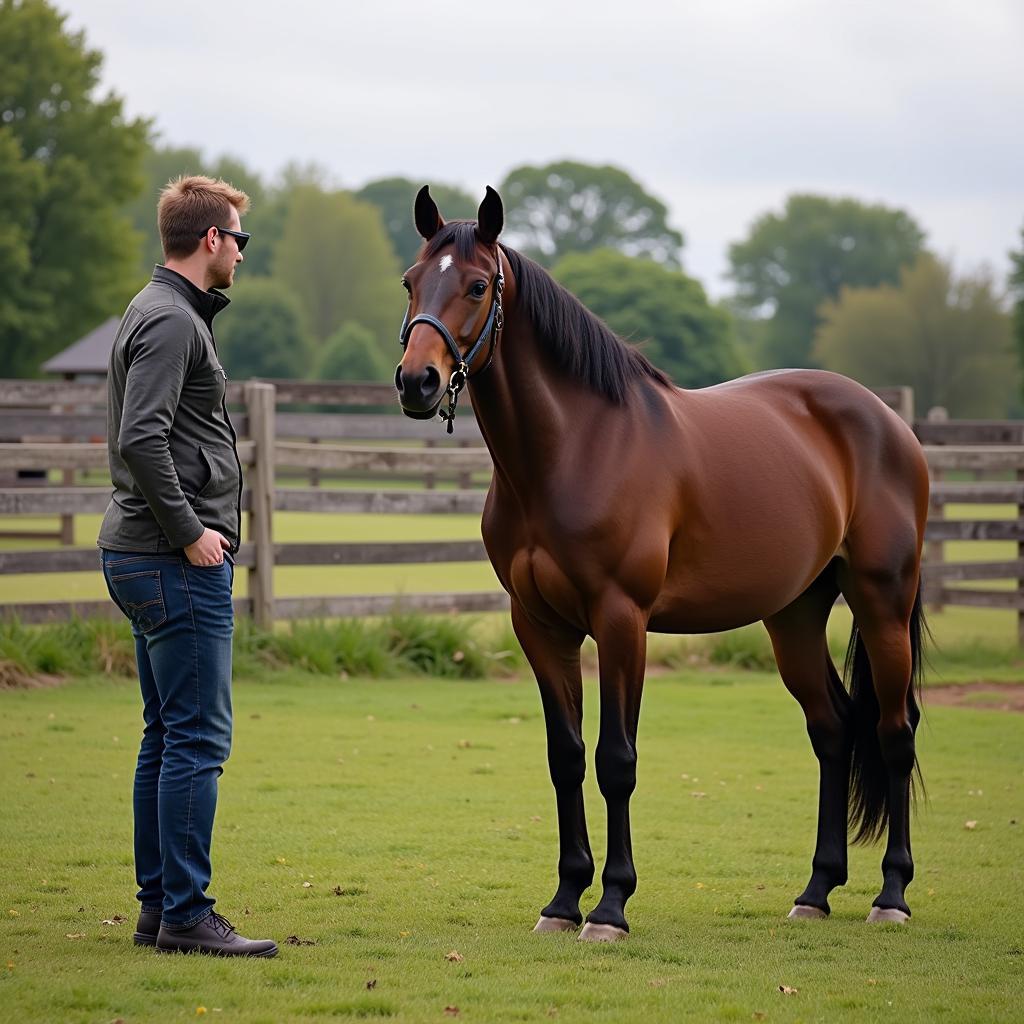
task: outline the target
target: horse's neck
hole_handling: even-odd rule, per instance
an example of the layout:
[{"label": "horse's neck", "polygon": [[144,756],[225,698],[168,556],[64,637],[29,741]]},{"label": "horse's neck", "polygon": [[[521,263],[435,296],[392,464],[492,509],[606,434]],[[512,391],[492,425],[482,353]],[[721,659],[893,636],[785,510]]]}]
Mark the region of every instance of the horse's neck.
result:
[{"label": "horse's neck", "polygon": [[579,425],[571,420],[580,413],[578,402],[572,401],[578,388],[553,366],[549,356],[541,350],[531,325],[513,310],[506,312],[506,323],[490,368],[472,381],[470,391],[477,420],[495,466],[496,474],[517,491],[531,486],[553,470],[571,428]]}]

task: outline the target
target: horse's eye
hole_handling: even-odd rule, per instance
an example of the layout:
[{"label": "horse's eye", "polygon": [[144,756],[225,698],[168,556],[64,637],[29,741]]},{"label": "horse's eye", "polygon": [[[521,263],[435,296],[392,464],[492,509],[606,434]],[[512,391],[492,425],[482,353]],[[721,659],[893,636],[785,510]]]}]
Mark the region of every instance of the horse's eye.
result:
[{"label": "horse's eye", "polygon": [[487,288],[487,283],[482,281],[478,281],[471,287],[471,293],[474,297],[481,298],[486,294]]},{"label": "horse's eye", "polygon": [[411,293],[410,285],[407,279],[402,278],[401,283],[403,287],[406,291]]}]

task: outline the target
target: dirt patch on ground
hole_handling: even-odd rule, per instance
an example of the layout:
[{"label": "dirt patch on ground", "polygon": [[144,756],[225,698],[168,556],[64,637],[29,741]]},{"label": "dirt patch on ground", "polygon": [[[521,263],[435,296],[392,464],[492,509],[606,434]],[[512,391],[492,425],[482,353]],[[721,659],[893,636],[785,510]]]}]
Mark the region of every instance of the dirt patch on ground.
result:
[{"label": "dirt patch on ground", "polygon": [[44,674],[30,675],[12,662],[0,658],[0,690],[27,689],[32,689],[56,686],[64,682],[62,677]]},{"label": "dirt patch on ground", "polygon": [[947,685],[931,687],[925,690],[924,700],[925,706],[932,705],[966,707],[974,709],[1006,711],[1024,713],[1024,685],[997,683],[975,683],[964,685]]}]

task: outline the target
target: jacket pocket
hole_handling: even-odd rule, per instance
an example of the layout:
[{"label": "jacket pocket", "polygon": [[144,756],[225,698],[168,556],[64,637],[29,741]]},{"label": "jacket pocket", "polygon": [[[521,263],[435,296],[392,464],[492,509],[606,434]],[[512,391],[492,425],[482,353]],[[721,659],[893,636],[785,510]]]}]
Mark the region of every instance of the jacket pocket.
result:
[{"label": "jacket pocket", "polygon": [[208,497],[210,493],[215,493],[215,484],[219,476],[217,462],[208,448],[198,445],[199,460],[203,467],[206,481],[199,489],[196,494],[196,501],[202,500],[204,497]]},{"label": "jacket pocket", "polygon": [[167,616],[162,587],[160,570],[152,570],[110,576],[109,580],[114,596],[131,621],[141,633],[147,633],[157,628],[166,621]]}]

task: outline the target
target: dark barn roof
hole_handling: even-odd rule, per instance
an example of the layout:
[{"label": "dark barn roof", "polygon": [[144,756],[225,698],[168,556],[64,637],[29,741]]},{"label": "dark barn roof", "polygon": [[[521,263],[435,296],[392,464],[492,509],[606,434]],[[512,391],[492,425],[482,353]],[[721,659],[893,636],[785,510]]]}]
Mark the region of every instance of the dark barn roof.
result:
[{"label": "dark barn roof", "polygon": [[55,374],[106,374],[111,350],[120,321],[117,317],[112,317],[59,353],[43,363],[41,369],[45,372]]}]

